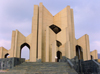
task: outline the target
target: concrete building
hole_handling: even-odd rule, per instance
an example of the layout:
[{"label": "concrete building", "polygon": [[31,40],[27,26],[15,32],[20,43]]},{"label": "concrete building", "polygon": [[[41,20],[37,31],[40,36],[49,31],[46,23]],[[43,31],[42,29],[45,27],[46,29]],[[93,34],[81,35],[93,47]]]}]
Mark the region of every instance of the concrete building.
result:
[{"label": "concrete building", "polygon": [[[79,59],[83,59],[84,61],[86,60],[90,60],[91,58],[91,54],[94,59],[98,59],[97,54],[97,50],[95,54],[95,51],[94,51],[90,53],[89,36],[86,34],[81,37],[82,38],[77,39],[75,38],[74,23],[73,9],[70,8],[70,6],[65,7],[65,8],[54,16],[46,9],[42,3],[40,3],[38,7],[38,5],[34,5],[34,13],[32,19],[32,30],[31,34],[26,37],[17,30],[13,31],[12,32],[12,38],[11,45],[11,49],[8,50],[3,47],[0,47],[0,58],[7,58],[7,55],[10,55],[10,57],[16,57],[20,58],[21,56],[21,49],[25,46],[27,46],[30,50],[30,56],[29,61],[34,62],[38,61],[36,60],[41,60],[43,62],[56,62],[56,60],[55,60],[56,58],[58,62],[63,56],[65,56],[70,59],[75,58],[73,57],[78,56]],[[80,54],[80,58],[79,56]]]}]

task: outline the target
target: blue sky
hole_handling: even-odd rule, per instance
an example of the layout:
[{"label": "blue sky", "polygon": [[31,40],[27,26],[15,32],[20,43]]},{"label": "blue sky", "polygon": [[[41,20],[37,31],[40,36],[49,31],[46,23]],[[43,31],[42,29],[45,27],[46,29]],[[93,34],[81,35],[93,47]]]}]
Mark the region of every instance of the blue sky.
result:
[{"label": "blue sky", "polygon": [[[42,2],[45,7],[50,11],[52,15],[54,15],[56,14],[63,9],[68,5],[70,5],[70,6],[74,11],[74,19],[75,31],[75,35],[76,39],[77,39],[84,35],[84,34],[88,34],[89,36],[90,46],[90,50],[92,51],[96,49],[98,50],[98,53],[100,53],[100,1],[98,0],[0,0],[0,47],[2,46],[6,48],[6,49],[10,49],[11,45],[11,42],[12,30],[14,30],[18,29],[22,34],[26,36],[30,34],[31,32],[32,21],[33,11],[34,5],[39,5],[40,2]],[[25,53],[28,52],[26,47],[24,48],[25,52],[24,50]],[[22,55],[26,57],[28,57],[24,55],[24,54]]]}]

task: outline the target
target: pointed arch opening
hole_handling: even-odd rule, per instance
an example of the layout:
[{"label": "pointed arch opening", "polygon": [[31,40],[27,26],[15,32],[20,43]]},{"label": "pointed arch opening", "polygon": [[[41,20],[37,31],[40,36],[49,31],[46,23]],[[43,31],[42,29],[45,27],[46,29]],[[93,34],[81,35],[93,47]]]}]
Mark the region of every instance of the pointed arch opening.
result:
[{"label": "pointed arch opening", "polygon": [[56,40],[56,43],[59,48],[62,44],[60,41]]},{"label": "pointed arch opening", "polygon": [[62,30],[57,26],[53,24],[50,26],[49,26],[51,30],[52,28],[53,32],[57,34],[58,33]]},{"label": "pointed arch opening", "polygon": [[91,60],[93,60],[93,56],[91,54]]},{"label": "pointed arch opening", "polygon": [[25,58],[25,60],[28,60],[29,59],[30,49],[30,45],[26,43],[23,43],[20,47],[20,58]]},{"label": "pointed arch opening", "polygon": [[76,45],[76,56],[78,56],[78,59],[82,59],[83,61],[83,54],[82,47],[78,45]]},{"label": "pointed arch opening", "polygon": [[5,54],[4,58],[8,58],[9,54],[8,52],[7,54]]},{"label": "pointed arch opening", "polygon": [[57,56],[56,54],[57,58],[57,61],[58,63],[61,58],[62,60],[62,53],[59,51],[57,51]]}]

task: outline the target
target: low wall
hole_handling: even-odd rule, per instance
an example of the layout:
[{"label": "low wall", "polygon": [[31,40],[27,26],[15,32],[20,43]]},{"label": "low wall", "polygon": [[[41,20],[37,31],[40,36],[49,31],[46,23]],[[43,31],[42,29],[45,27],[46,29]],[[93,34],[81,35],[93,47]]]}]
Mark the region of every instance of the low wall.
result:
[{"label": "low wall", "polygon": [[60,58],[60,62],[68,62],[70,66],[76,70],[78,74],[100,74],[100,65],[97,60],[89,60],[87,61],[79,60],[77,56],[75,58],[71,59],[69,59],[63,56],[61,60]]},{"label": "low wall", "polygon": [[25,59],[23,58],[2,58],[4,59],[0,59],[0,70],[10,69],[16,66],[17,65],[21,64],[21,63],[25,62]]}]

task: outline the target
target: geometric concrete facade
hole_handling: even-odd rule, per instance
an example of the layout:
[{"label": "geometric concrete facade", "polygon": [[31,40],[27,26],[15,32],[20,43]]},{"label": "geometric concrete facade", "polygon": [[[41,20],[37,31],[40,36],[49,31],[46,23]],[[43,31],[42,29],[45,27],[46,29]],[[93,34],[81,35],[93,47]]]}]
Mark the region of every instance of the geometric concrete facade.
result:
[{"label": "geometric concrete facade", "polygon": [[25,46],[27,46],[30,50],[30,56],[29,61],[34,62],[37,60],[41,59],[43,63],[44,62],[55,62],[55,60],[56,58],[61,59],[63,55],[70,59],[74,58],[75,56],[79,56],[80,53],[80,55],[79,59],[88,60],[90,60],[90,51],[89,40],[89,36],[86,34],[80,38],[78,39],[75,38],[74,23],[73,9],[70,8],[70,6],[65,7],[65,8],[54,16],[44,7],[42,3],[40,3],[38,7],[38,5],[34,5],[34,13],[32,19],[32,30],[31,34],[26,37],[17,30],[16,30],[12,32],[12,36],[11,49],[7,50],[2,47],[0,49],[0,58],[4,58],[5,55],[8,54],[11,56],[9,57],[15,57],[20,58],[21,56],[21,49]]},{"label": "geometric concrete facade", "polygon": [[90,52],[91,58],[92,59],[98,59],[97,52],[97,50],[93,50],[95,51]]}]

